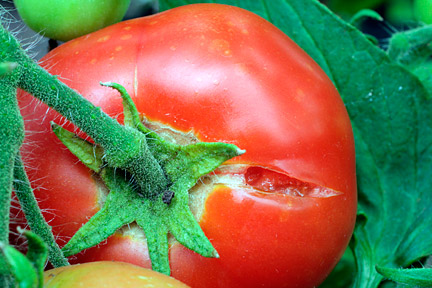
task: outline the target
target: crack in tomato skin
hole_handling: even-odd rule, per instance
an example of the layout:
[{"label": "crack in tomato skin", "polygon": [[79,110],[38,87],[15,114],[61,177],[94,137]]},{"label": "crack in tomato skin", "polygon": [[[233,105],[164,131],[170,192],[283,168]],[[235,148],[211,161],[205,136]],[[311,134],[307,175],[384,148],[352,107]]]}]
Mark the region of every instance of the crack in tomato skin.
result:
[{"label": "crack in tomato skin", "polygon": [[292,176],[260,166],[258,166],[247,164],[225,164],[216,169],[213,174],[215,178],[212,180],[216,184],[224,184],[230,186],[244,187],[246,189],[253,189],[257,192],[270,194],[271,193],[276,193],[289,196],[298,197],[323,197],[321,198],[336,196],[344,193],[330,188],[303,181]]}]

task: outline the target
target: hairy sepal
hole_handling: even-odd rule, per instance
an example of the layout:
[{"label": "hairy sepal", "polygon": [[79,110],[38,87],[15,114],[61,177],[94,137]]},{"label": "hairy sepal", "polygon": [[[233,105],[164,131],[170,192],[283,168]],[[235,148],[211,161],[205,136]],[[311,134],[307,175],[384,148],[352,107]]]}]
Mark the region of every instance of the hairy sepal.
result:
[{"label": "hairy sepal", "polygon": [[[101,178],[110,191],[103,206],[72,238],[63,249],[64,253],[69,256],[99,244],[125,225],[135,222],[141,227],[146,235],[148,249],[153,269],[165,274],[170,274],[168,251],[168,233],[172,234],[182,245],[205,257],[218,257],[218,254],[202,230],[189,207],[189,191],[201,177],[213,171],[228,159],[241,155],[245,152],[232,144],[222,143],[197,143],[186,145],[180,145],[166,141],[155,132],[145,126],[141,121],[141,117],[125,89],[116,83],[104,83],[103,85],[116,89],[122,94],[124,108],[126,128],[133,129],[146,138],[145,144],[151,155],[162,169],[168,184],[164,192],[168,192],[169,198],[165,197],[165,193],[142,193],[142,187],[136,181],[137,173],[145,173],[149,171],[133,171],[131,175],[107,162],[102,151],[98,146],[82,139],[57,125],[53,125],[56,134],[65,145],[85,164],[94,171],[100,174]],[[151,191],[156,188],[149,184],[145,191]],[[133,161],[146,161],[141,156]]]}]

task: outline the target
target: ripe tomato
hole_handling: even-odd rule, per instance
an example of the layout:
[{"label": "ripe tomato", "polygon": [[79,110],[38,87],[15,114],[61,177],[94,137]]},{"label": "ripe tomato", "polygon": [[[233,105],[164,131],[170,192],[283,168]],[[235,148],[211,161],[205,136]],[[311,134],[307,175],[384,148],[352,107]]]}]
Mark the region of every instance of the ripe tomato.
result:
[{"label": "ripe tomato", "polygon": [[[43,66],[122,123],[122,100],[116,91],[99,85],[99,81],[111,81],[126,86],[139,110],[147,117],[149,125],[161,133],[186,142],[195,137],[202,141],[221,141],[235,144],[248,152],[227,162],[214,173],[202,179],[190,192],[191,206],[203,230],[221,256],[217,259],[202,257],[171,240],[170,257],[172,276],[193,287],[315,287],[328,275],[345,250],[354,226],[357,202],[353,135],[346,109],[337,91],[320,67],[288,37],[267,21],[245,10],[224,5],[201,4],[181,7],[149,17],[123,22],[62,45],[44,58]],[[64,244],[100,207],[106,189],[95,176],[66,149],[50,130],[50,121],[65,122],[56,114],[23,93],[19,97],[29,136],[23,151],[35,192],[60,244]],[[101,245],[87,250],[72,259],[77,262],[104,260],[124,261],[150,268],[144,234],[133,225],[118,232]]]},{"label": "ripe tomato", "polygon": [[101,261],[95,262],[61,267],[44,272],[44,288],[52,288],[98,287],[113,288],[134,288],[136,287],[149,288],[153,287],[166,288],[170,287],[175,288],[185,288],[190,287],[177,280],[160,273],[147,269],[142,268],[128,263]]}]

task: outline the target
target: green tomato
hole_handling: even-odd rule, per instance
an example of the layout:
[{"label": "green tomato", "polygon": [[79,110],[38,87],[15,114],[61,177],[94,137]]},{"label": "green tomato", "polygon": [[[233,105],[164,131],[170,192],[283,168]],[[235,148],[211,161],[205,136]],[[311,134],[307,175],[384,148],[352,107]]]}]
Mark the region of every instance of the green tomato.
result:
[{"label": "green tomato", "polygon": [[15,0],[14,2],[19,14],[25,23],[35,31],[46,37],[58,40],[65,41],[84,35],[115,23],[121,21],[125,14],[130,3],[130,0],[56,0]]},{"label": "green tomato", "polygon": [[387,4],[385,12],[386,13],[385,18],[390,22],[397,25],[402,25],[412,22],[414,17],[413,12],[413,1],[411,0],[391,0],[393,1],[388,1]]},{"label": "green tomato", "polygon": [[414,14],[417,20],[424,22],[426,24],[432,24],[432,0],[415,0],[414,5]]}]

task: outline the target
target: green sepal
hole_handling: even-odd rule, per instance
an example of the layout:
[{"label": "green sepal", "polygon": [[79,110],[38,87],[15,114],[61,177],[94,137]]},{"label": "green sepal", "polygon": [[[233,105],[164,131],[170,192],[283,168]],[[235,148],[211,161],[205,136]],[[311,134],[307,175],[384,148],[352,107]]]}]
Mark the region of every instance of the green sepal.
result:
[{"label": "green sepal", "polygon": [[159,142],[163,140],[159,135],[150,129],[143,125],[142,120],[142,116],[138,111],[132,99],[125,88],[121,85],[111,82],[99,83],[104,86],[112,88],[118,91],[121,96],[123,101],[124,121],[124,125],[128,127],[133,127],[147,136],[147,141],[155,141]]},{"label": "green sepal", "polygon": [[[362,9],[353,15],[350,20],[349,23],[353,26],[360,30],[361,30],[362,26],[365,21],[369,19],[373,19],[377,21],[382,21],[384,20],[382,16],[377,12],[373,10],[369,9]],[[365,37],[372,43],[378,47],[379,43],[378,39],[374,36],[370,34],[365,34]]]},{"label": "green sepal", "polygon": [[123,100],[124,114],[124,125],[128,127],[137,127],[137,125],[141,124],[141,121],[139,113],[131,98],[124,87],[123,86],[116,83],[110,82],[100,82],[101,85],[104,86],[112,88],[116,90],[120,93]]},{"label": "green sepal", "polygon": [[[166,217],[169,230],[179,243],[191,250],[205,257],[214,258],[219,258],[219,254],[205,235],[188,206],[179,204],[176,203],[181,201],[180,197],[178,197],[173,199],[175,209],[169,210],[167,214],[173,214]],[[176,193],[179,195],[186,195],[187,191],[184,193]]]},{"label": "green sepal", "polygon": [[[232,158],[243,154],[245,151],[232,144],[224,143],[210,143],[201,142],[184,146],[177,145],[177,156],[173,159],[167,160],[165,167],[167,174],[171,176],[172,182],[177,181],[182,178],[191,179],[193,183],[188,189],[192,187],[200,177],[213,171],[226,161]],[[170,154],[159,155],[160,158],[165,159]]]},{"label": "green sepal", "polygon": [[[201,176],[206,174],[212,171],[225,161],[233,157],[246,153],[234,145],[220,142],[216,143],[204,143],[204,142],[182,146],[167,142],[155,132],[147,127],[141,122],[142,118],[130,96],[124,87],[116,83],[108,82],[101,83],[101,85],[115,89],[119,92],[123,100],[125,126],[133,127],[146,135],[147,140],[149,147],[156,159],[164,164],[168,158],[171,167],[175,167],[173,173],[166,171],[169,174],[175,174],[180,175],[177,167],[184,167],[185,159],[194,159],[194,165],[198,167],[203,167],[207,171],[197,171],[200,176],[191,176],[197,179]],[[211,166],[199,164],[200,161],[206,161],[207,159],[215,163]],[[170,168],[165,167],[165,171]],[[178,150],[182,150],[180,154]]]},{"label": "green sepal", "polygon": [[62,249],[66,256],[70,256],[76,254],[85,249],[95,246],[109,237],[122,227],[133,222],[135,218],[136,209],[135,200],[138,196],[136,192],[131,189],[128,182],[122,176],[115,174],[114,169],[104,168],[101,172],[101,176],[110,191],[101,209],[84,225],[78,230],[70,240]]},{"label": "green sepal", "polygon": [[377,266],[376,269],[378,272],[386,278],[398,283],[408,285],[411,287],[432,287],[432,268],[418,268],[402,269],[383,267]]},{"label": "green sepal", "polygon": [[96,245],[103,241],[122,227],[130,223],[135,222],[142,228],[146,236],[148,248],[153,270],[170,275],[169,259],[168,234],[170,232],[181,244],[206,257],[218,257],[217,253],[196,221],[188,206],[188,189],[180,189],[185,183],[170,187],[176,194],[169,206],[160,199],[154,200],[140,196],[122,173],[111,168],[103,168],[101,177],[110,191],[104,205],[72,238],[63,248],[64,253],[69,256]]},{"label": "green sepal", "polygon": [[102,158],[104,153],[101,147],[83,139],[53,122],[51,122],[51,128],[58,138],[74,155],[78,157],[80,161],[93,171],[99,173],[103,164]]},{"label": "green sepal", "polygon": [[169,231],[167,226],[162,219],[158,217],[149,211],[145,211],[148,212],[148,218],[142,217],[136,219],[136,223],[143,229],[146,236],[147,245],[150,259],[151,261],[153,271],[154,270],[167,275],[170,275],[169,257],[169,253],[168,234]]},{"label": "green sepal", "polygon": [[364,21],[368,19],[373,19],[378,21],[382,21],[384,20],[382,16],[377,12],[371,9],[362,9],[354,14],[351,18],[349,22],[349,23],[357,28],[360,28]]},{"label": "green sepal", "polygon": [[42,239],[32,232],[28,231],[18,231],[25,235],[28,240],[28,250],[27,255],[24,255],[20,252],[11,246],[0,242],[0,249],[5,257],[12,275],[14,276],[19,288],[39,288],[43,287],[43,272],[48,256],[48,247],[42,240]]},{"label": "green sepal", "polygon": [[[168,182],[167,190],[155,197],[148,197],[148,194],[143,194],[140,186],[136,185],[133,178],[123,170],[111,166],[104,162],[101,153],[99,157],[101,162],[97,166],[99,170],[89,167],[100,173],[101,178],[110,191],[102,208],[84,225],[80,229],[63,248],[65,255],[69,256],[96,245],[105,240],[119,229],[135,221],[142,228],[146,236],[148,249],[153,269],[165,274],[170,275],[168,233],[172,234],[176,240],[186,247],[205,257],[218,257],[218,253],[207,238],[190,210],[188,202],[189,198],[188,192],[197,182],[201,177],[213,171],[224,162],[245,152],[232,144],[224,143],[205,143],[201,142],[188,145],[180,145],[166,140],[155,132],[148,128],[141,122],[142,118],[125,88],[118,84],[109,82],[100,84],[118,90],[123,98],[125,125],[144,136],[151,154],[163,170]],[[56,125],[55,130],[65,144],[79,158],[84,160],[92,156],[95,146],[81,139],[72,133]],[[152,186],[146,190],[151,193]]]}]

